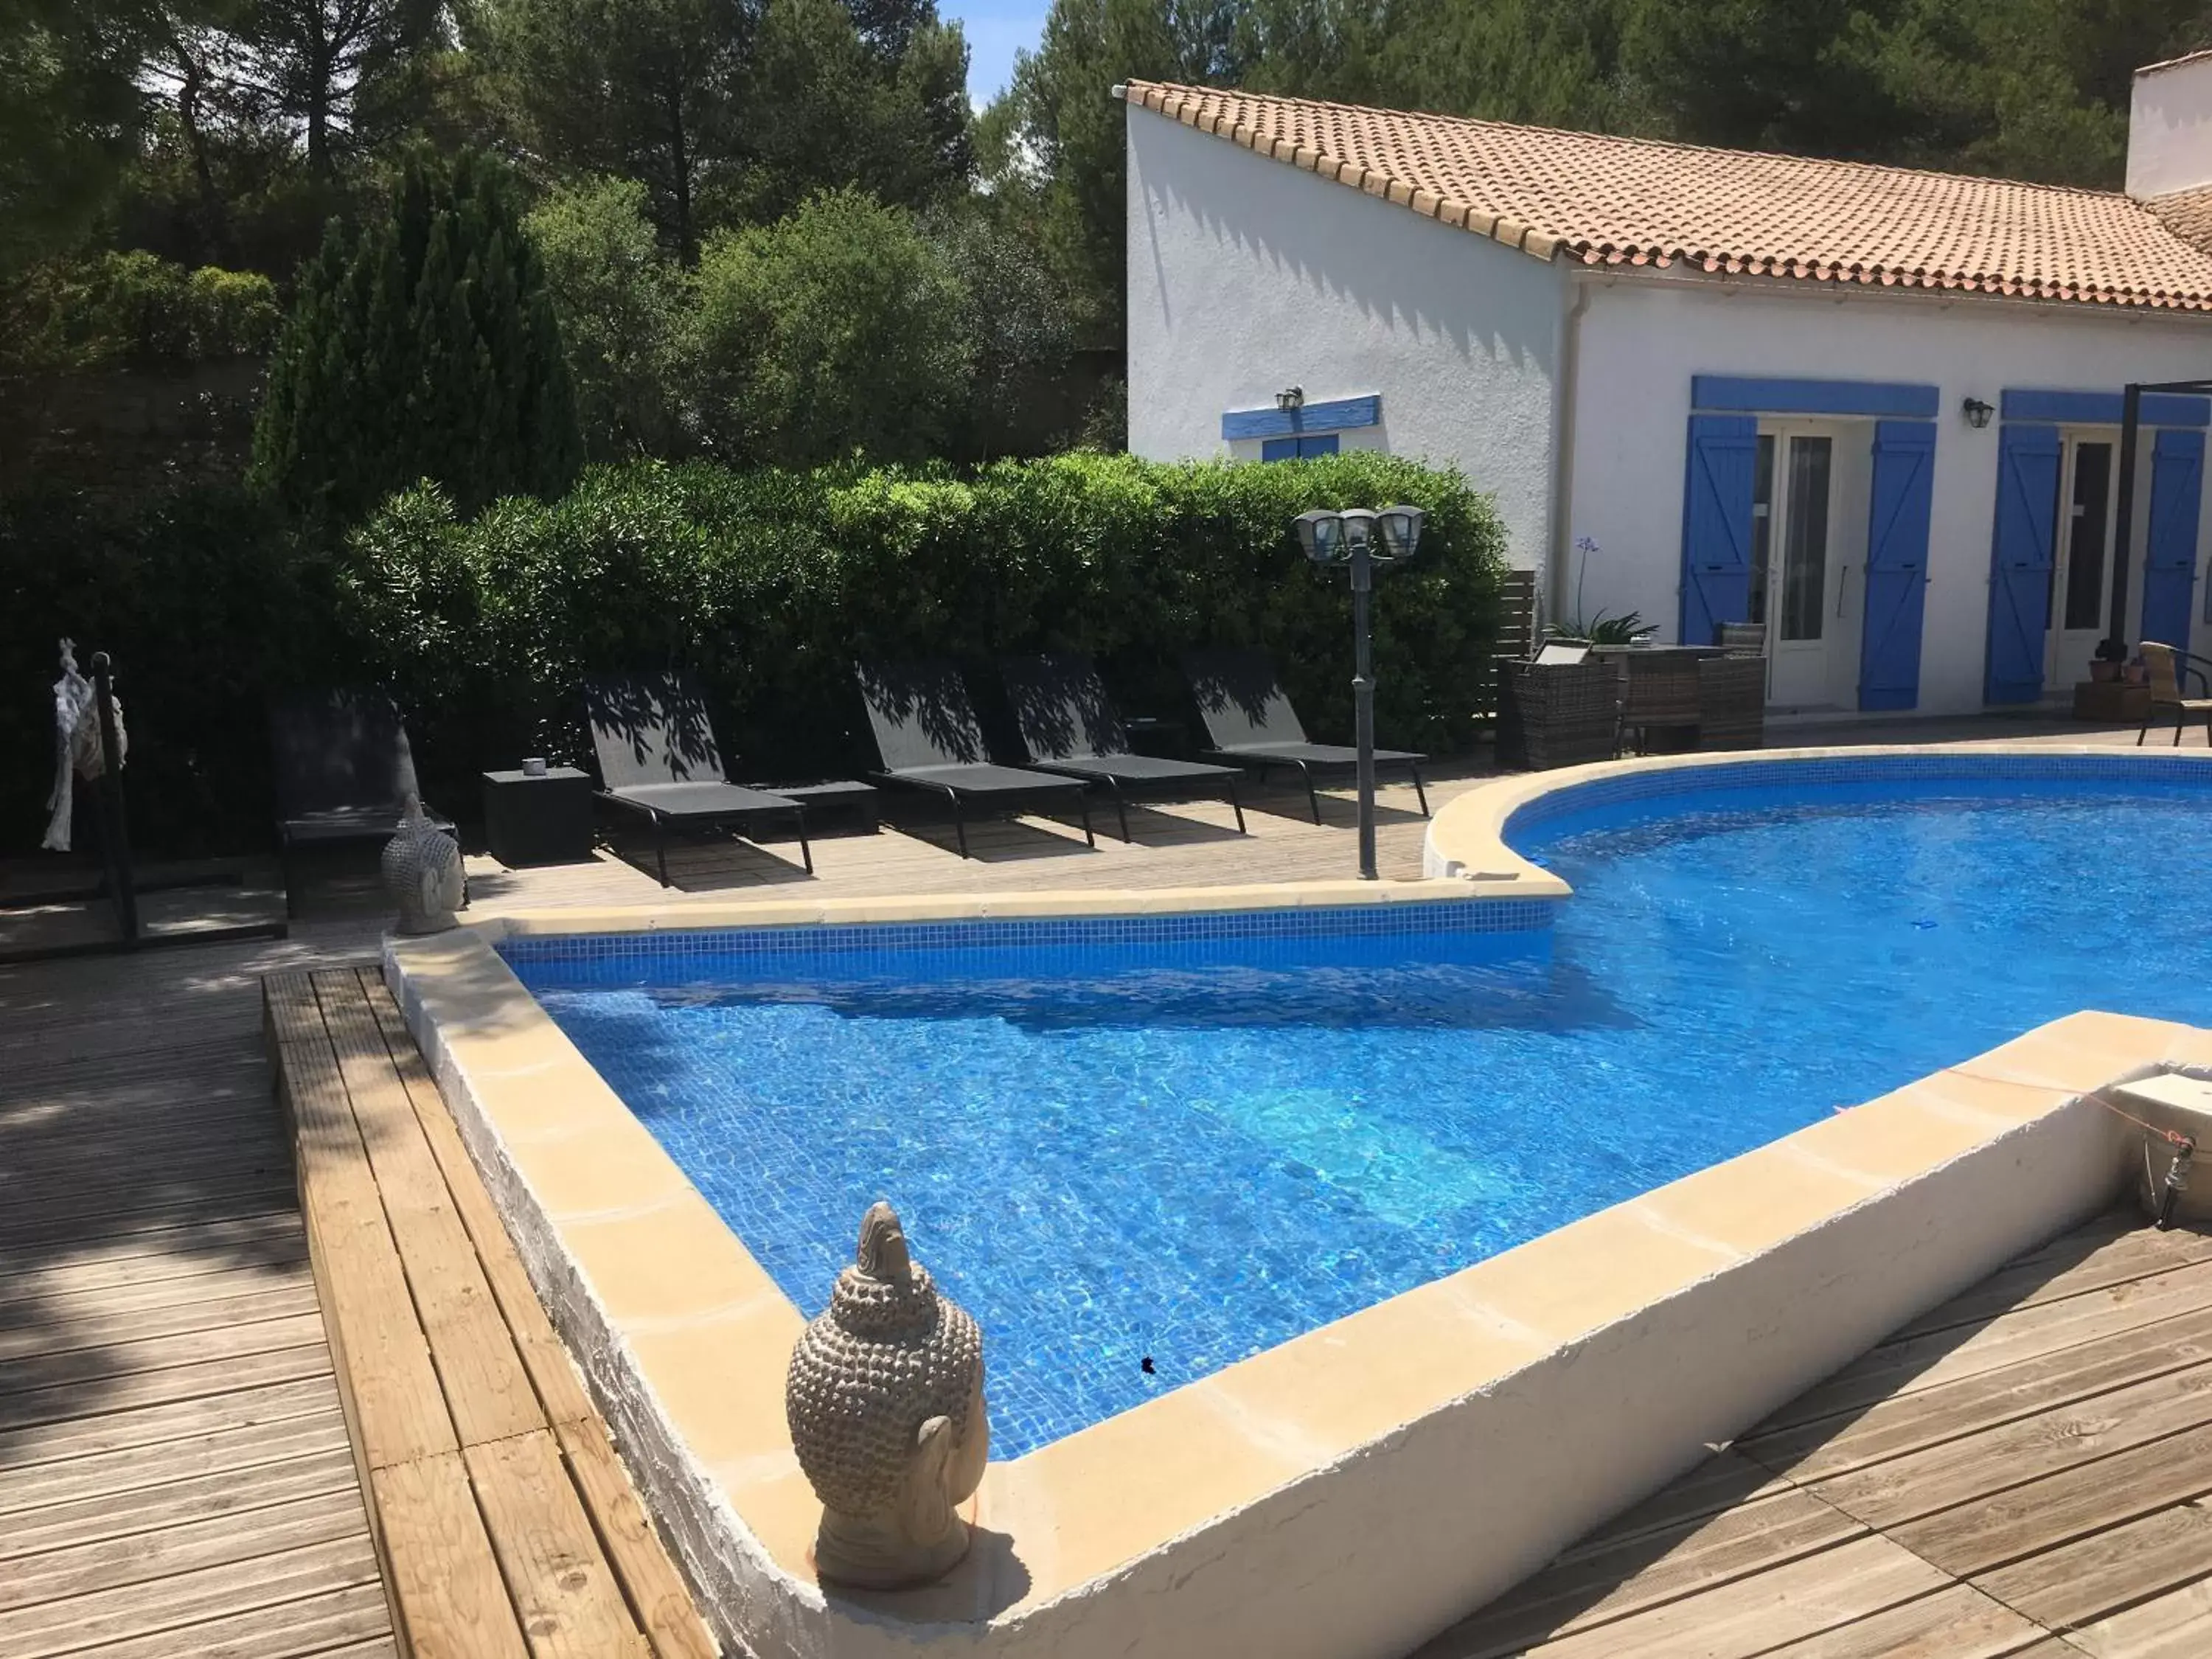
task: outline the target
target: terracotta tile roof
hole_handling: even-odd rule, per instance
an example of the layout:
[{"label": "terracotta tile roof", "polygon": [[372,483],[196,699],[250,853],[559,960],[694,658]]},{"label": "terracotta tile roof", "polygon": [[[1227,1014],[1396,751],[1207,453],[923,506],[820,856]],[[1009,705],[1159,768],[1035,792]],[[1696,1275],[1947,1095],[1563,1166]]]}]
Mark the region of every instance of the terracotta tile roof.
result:
[{"label": "terracotta tile roof", "polygon": [[2175,235],[2201,249],[2212,252],[2212,187],[2201,187],[2146,199],[2145,206]]},{"label": "terracotta tile roof", "polygon": [[2153,208],[2116,193],[1553,130],[1176,85],[1131,82],[1124,98],[1182,123],[1548,260],[1558,256],[1595,265],[1649,266],[2192,310],[2212,310],[2212,254],[2170,231]]}]

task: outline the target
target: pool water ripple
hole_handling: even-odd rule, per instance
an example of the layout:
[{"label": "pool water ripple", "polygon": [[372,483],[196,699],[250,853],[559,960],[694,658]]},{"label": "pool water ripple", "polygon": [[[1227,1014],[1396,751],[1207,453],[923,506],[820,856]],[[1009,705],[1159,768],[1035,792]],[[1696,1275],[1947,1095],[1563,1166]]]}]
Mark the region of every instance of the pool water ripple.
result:
[{"label": "pool water ripple", "polygon": [[1551,935],[1381,935],[1347,939],[1328,965],[1179,962],[1175,945],[1135,946],[1118,965],[1021,948],[933,956],[922,979],[824,957],[817,972],[744,959],[671,958],[659,984],[520,963],[525,981],[797,1304],[819,1308],[869,1201],[896,1202],[917,1251],[987,1331],[995,1455],[1012,1457],[1241,1358],[1755,1146],[2083,1006],[2212,1023],[2212,792],[2197,785],[2041,783],[1930,799],[1868,791],[1839,809],[1786,786],[1704,808],[1633,802],[1559,817],[1515,840],[1576,886]]}]

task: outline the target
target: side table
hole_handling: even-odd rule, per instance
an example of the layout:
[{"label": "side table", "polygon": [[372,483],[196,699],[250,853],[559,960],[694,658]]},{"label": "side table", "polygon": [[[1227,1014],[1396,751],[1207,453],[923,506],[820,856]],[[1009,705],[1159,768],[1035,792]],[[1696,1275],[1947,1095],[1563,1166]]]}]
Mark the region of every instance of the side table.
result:
[{"label": "side table", "polygon": [[2074,689],[2073,715],[2077,720],[2116,724],[2141,724],[2149,713],[2149,686],[2115,681],[2078,682]]},{"label": "side table", "polygon": [[506,866],[582,861],[590,858],[593,838],[593,788],[590,775],[573,767],[553,767],[542,776],[530,776],[517,769],[482,773],[482,795],[487,842],[492,855]]}]

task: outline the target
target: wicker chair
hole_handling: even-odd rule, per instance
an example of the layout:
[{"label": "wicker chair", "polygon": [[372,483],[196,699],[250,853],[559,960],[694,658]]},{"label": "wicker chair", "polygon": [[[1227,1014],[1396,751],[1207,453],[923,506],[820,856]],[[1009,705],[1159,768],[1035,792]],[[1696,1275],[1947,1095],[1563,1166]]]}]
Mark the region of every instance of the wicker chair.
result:
[{"label": "wicker chair", "polygon": [[1620,726],[1623,743],[1632,739],[1638,752],[1649,752],[1651,732],[1668,729],[1691,737],[1700,722],[1698,658],[1672,652],[1646,653],[1631,651],[1620,656],[1619,670],[1623,680]]},{"label": "wicker chair", "polygon": [[1724,656],[1699,660],[1697,665],[1700,714],[1697,744],[1701,750],[1763,748],[1767,663],[1763,657]]},{"label": "wicker chair", "polygon": [[1755,623],[1723,623],[1717,625],[1715,643],[1729,657],[1764,657],[1767,632],[1765,624]]},{"label": "wicker chair", "polygon": [[[2162,711],[2171,712],[2173,721],[2173,747],[2179,744],[2185,725],[2191,716],[2202,715],[2205,720],[2208,745],[2212,745],[2212,681],[2204,670],[2212,663],[2165,644],[2144,641],[2139,648],[2148,678],[2149,701],[2136,744],[2141,746],[2152,722]],[[2193,678],[2209,695],[2194,698],[2185,696],[2186,679]]]},{"label": "wicker chair", "polygon": [[1609,662],[1551,664],[1501,659],[1497,665],[1498,714],[1498,759],[1502,769],[1545,769],[1607,759],[1614,754],[1618,738],[1620,680],[1617,668]]}]

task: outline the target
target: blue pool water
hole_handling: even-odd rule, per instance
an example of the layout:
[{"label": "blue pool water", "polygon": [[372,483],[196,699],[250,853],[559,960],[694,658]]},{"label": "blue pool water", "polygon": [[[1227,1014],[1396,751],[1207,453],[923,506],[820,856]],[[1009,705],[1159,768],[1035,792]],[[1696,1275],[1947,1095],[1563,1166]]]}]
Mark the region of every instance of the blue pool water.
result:
[{"label": "blue pool water", "polygon": [[1511,837],[1576,886],[1549,933],[1499,932],[1500,906],[1456,905],[1451,927],[1407,933],[1409,906],[1331,936],[1267,934],[1266,921],[1115,944],[1100,926],[878,930],[737,952],[724,937],[514,946],[516,969],[798,1304],[818,1310],[872,1200],[897,1204],[916,1250],[987,1332],[994,1454],[1011,1457],[1306,1330],[1757,1145],[2084,1006],[2212,1023],[2212,773],[2137,763],[2073,775],[1899,778],[1875,769],[1666,800],[1584,800]]}]

